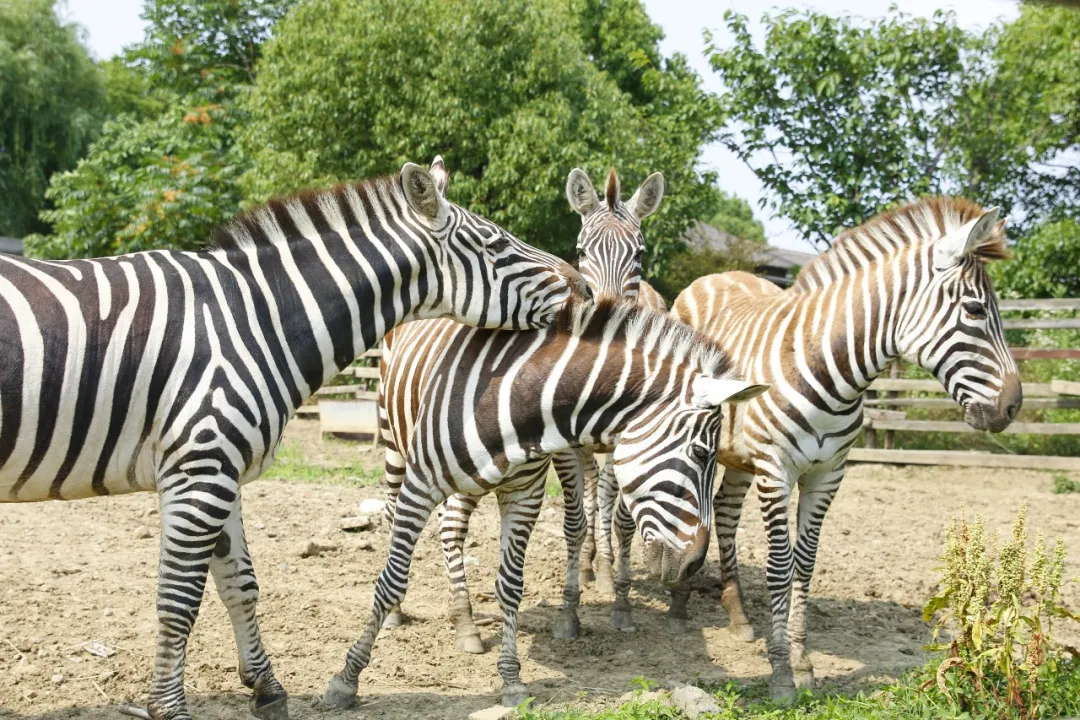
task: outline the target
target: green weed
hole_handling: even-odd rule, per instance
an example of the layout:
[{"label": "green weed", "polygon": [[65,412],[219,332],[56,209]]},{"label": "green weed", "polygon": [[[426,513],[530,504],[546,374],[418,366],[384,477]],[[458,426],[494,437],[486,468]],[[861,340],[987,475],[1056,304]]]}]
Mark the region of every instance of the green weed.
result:
[{"label": "green weed", "polygon": [[314,463],[308,460],[299,448],[291,444],[283,444],[278,451],[276,461],[263,475],[264,479],[282,480],[294,482],[344,485],[349,486],[371,486],[377,484],[382,477],[382,470],[370,469],[356,463],[330,462]]},{"label": "green weed", "polygon": [[1067,494],[1080,492],[1080,482],[1069,479],[1066,475],[1055,475],[1053,479],[1053,493],[1058,494]]}]

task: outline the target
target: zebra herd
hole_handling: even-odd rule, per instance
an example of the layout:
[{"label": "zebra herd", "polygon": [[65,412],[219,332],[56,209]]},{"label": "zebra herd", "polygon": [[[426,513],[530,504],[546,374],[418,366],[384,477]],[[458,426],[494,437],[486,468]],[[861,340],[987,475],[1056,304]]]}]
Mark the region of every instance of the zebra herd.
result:
[{"label": "zebra herd", "polygon": [[[902,356],[936,375],[977,428],[1000,432],[1018,412],[1022,394],[984,263],[1006,254],[999,212],[953,197],[918,201],[845,233],[784,291],[743,272],[701,277],[677,298],[671,315],[641,277],[642,219],[658,209],[664,194],[663,177],[654,173],[625,204],[613,171],[600,198],[585,173],[575,169],[567,181],[567,198],[582,218],[578,268],[524,244],[499,227],[447,201],[448,173],[438,157],[428,170],[410,163],[397,175],[271,201],[220,229],[204,252],[154,251],[103,259],[51,262],[0,256],[0,328],[6,329],[0,378],[0,491],[4,502],[63,500],[154,489],[161,507],[157,645],[147,716],[156,720],[190,720],[183,683],[186,645],[210,574],[234,627],[242,683],[253,690],[251,712],[264,720],[288,718],[287,694],[274,675],[255,620],[258,589],[241,518],[241,488],[271,465],[285,425],[300,404],[353,359],[386,336],[380,414],[385,438],[391,536],[387,562],[376,583],[370,620],[322,698],[332,708],[351,705],[378,632],[404,598],[415,541],[439,504],[459,649],[483,651],[471,617],[461,555],[469,515],[482,495],[495,493],[502,517],[501,560],[495,588],[505,624],[498,666],[505,705],[525,699],[515,641],[525,552],[552,464],[564,486],[567,569],[557,636],[576,637],[580,582],[596,576],[598,589],[613,589],[612,625],[631,628],[629,545],[639,533],[650,573],[672,588],[669,630],[684,631],[689,578],[703,565],[714,523],[720,548],[724,606],[736,637],[752,639],[740,589],[734,540],[744,495],[756,485],[769,539],[767,574],[773,622],[768,642],[773,696],[788,697],[813,680],[806,648],[805,608],[822,520],[843,476],[847,454],[862,424],[862,393],[891,360]],[[799,486],[795,547],[788,532],[788,501]],[[613,573],[612,529],[620,541]],[[610,453],[600,471],[594,453]]]}]

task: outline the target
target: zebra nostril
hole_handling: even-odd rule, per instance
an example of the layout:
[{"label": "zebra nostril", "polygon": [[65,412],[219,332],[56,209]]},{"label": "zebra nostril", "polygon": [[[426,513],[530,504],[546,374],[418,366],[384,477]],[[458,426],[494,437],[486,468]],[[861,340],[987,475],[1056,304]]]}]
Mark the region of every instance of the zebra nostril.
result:
[{"label": "zebra nostril", "polygon": [[1014,402],[1008,406],[1007,411],[1007,416],[1010,422],[1015,418],[1018,412],[1020,406],[1020,402]]}]

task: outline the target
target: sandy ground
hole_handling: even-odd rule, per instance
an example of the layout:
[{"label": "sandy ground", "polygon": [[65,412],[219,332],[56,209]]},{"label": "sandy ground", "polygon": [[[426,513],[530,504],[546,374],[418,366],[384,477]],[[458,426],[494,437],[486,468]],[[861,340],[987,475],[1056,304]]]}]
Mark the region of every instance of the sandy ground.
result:
[{"label": "sandy ground", "polygon": [[[497,650],[478,656],[457,654],[444,616],[447,594],[441,555],[431,533],[420,544],[406,607],[417,622],[381,635],[371,665],[361,677],[359,706],[348,712],[324,711],[312,704],[367,620],[374,581],[385,557],[385,525],[367,533],[347,534],[338,529],[340,517],[354,514],[361,499],[380,495],[379,488],[261,481],[244,488],[245,519],[262,589],[260,622],[280,680],[290,692],[293,718],[460,718],[497,701]],[[120,718],[116,703],[142,703],[149,687],[155,632],[154,600],[158,521],[155,496],[145,494],[110,499],[0,506],[0,718]],[[920,616],[920,606],[933,592],[944,521],[963,505],[985,516],[991,528],[1006,531],[1020,501],[1028,500],[1032,527],[1063,536],[1075,555],[1080,554],[1080,496],[1052,495],[1050,473],[858,466],[850,473],[826,521],[809,613],[810,646],[820,686],[847,689],[894,676],[920,661],[929,633]],[[614,631],[608,624],[609,600],[586,588],[581,609],[583,636],[576,641],[554,641],[552,631],[560,599],[564,558],[559,501],[546,507],[530,547],[519,637],[523,678],[542,705],[601,704],[625,692],[635,675],[667,682],[765,677],[769,671],[763,639],[743,645],[728,638],[718,594],[703,590],[692,597],[690,633],[676,638],[664,633],[665,592],[647,579],[635,557],[636,634]],[[222,604],[209,592],[188,652],[187,693],[197,720],[246,717],[247,694],[238,681],[231,629]],[[752,496],[743,517],[740,545],[749,610],[760,637],[767,623],[763,568],[766,544]],[[480,561],[468,568],[473,592],[491,591],[497,554],[497,514],[488,500],[475,520],[468,553]],[[379,464],[379,454],[361,446],[320,439],[314,421],[295,421],[286,440],[316,459],[338,456]],[[339,546],[320,557],[300,558],[300,548],[314,538]],[[116,653],[102,660],[85,651],[89,641],[101,642]],[[489,648],[497,646],[500,623],[481,628]],[[1080,609],[1080,590],[1075,582],[1067,589],[1066,604]],[[499,615],[495,602],[475,601],[477,614]],[[713,548],[704,576],[717,577]],[[1079,557],[1072,558],[1067,576],[1080,575]],[[1077,644],[1077,633],[1064,631],[1061,639]]]}]

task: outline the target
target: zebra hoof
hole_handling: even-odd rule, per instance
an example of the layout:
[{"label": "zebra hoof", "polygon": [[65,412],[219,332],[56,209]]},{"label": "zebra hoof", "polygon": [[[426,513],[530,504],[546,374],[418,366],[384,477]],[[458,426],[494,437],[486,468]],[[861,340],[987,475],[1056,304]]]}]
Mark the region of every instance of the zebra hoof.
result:
[{"label": "zebra hoof", "polygon": [[666,627],[668,634],[675,635],[681,635],[687,633],[687,619],[685,618],[668,616],[666,620]]},{"label": "zebra hoof", "polygon": [[257,696],[252,698],[250,705],[250,710],[251,714],[260,720],[289,720],[288,704],[286,695],[261,697]]},{"label": "zebra hoof", "polygon": [[812,690],[814,686],[814,676],[812,668],[804,669],[793,668],[794,685],[798,689]]},{"label": "zebra hoof", "polygon": [[389,613],[383,623],[382,629],[390,629],[400,627],[409,624],[409,617],[403,613],[400,609],[395,609]]},{"label": "zebra hoof", "polygon": [[554,638],[566,640],[579,638],[580,633],[580,621],[576,613],[571,610],[564,610],[558,617],[555,624],[554,633]]},{"label": "zebra hoof", "polygon": [[325,706],[335,709],[348,709],[354,704],[358,690],[358,685],[348,683],[337,674],[331,678],[326,692],[323,697],[322,701]]},{"label": "zebra hoof", "polygon": [[595,582],[596,576],[592,568],[584,568],[579,573],[579,583],[582,585],[591,584]]},{"label": "zebra hoof", "polygon": [[458,634],[455,640],[455,646],[458,651],[470,654],[482,654],[486,651],[479,634]]},{"label": "zebra hoof", "polygon": [[611,624],[614,629],[626,632],[635,632],[636,630],[632,617],[632,611],[628,609],[613,609],[611,616]]},{"label": "zebra hoof", "polygon": [[742,624],[729,624],[728,628],[728,632],[731,637],[738,641],[748,643],[754,641],[755,635],[753,627],[748,623]]},{"label": "zebra hoof", "polygon": [[525,702],[529,696],[527,686],[521,683],[504,684],[501,693],[501,704],[506,707],[515,707]]},{"label": "zebra hoof", "polygon": [[770,697],[774,702],[787,704],[794,702],[796,695],[796,689],[793,681],[788,679],[777,682],[770,681],[769,689]]}]

